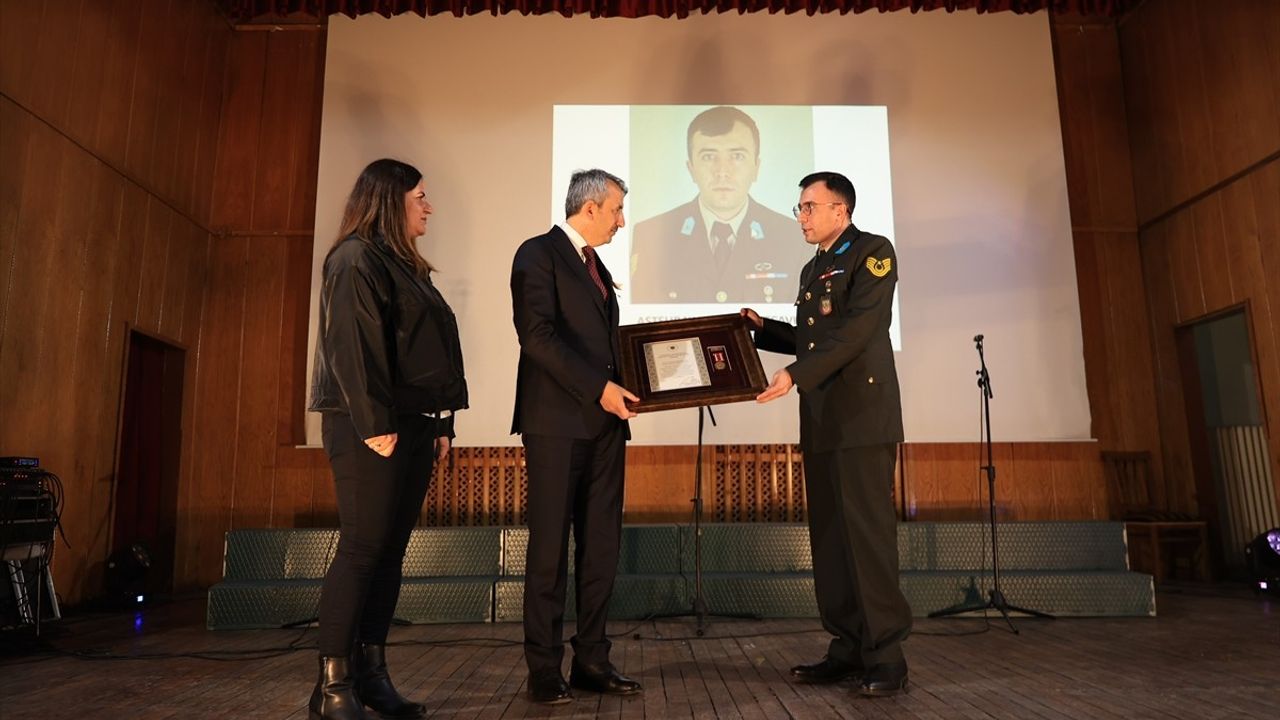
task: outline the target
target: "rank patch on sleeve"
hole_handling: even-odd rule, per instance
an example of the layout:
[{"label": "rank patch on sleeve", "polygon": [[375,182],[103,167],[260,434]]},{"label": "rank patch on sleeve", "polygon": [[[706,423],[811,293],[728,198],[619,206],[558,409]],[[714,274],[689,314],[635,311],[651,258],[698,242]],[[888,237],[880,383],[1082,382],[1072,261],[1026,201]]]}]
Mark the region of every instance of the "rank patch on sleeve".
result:
[{"label": "rank patch on sleeve", "polygon": [[883,278],[892,270],[892,258],[886,258],[879,260],[873,257],[868,257],[866,261],[866,267],[872,275],[878,278]]}]

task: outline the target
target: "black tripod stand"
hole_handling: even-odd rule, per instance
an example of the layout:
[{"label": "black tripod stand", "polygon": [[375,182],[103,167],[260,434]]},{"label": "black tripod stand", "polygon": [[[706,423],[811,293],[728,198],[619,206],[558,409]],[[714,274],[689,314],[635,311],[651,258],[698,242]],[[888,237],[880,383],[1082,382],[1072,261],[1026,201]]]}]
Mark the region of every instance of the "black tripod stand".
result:
[{"label": "black tripod stand", "polygon": [[998,552],[995,488],[996,471],[993,460],[992,440],[990,426],[990,400],[993,396],[990,379],[983,351],[983,334],[978,334],[974,339],[980,362],[980,368],[977,373],[981,399],[981,422],[980,441],[984,446],[987,463],[979,468],[985,472],[988,483],[988,495],[992,569],[992,588],[988,591],[989,598],[985,604],[967,603],[929,613],[929,618],[944,617],[990,609],[998,610],[1014,634],[1019,634],[1010,617],[1009,612],[1016,612],[1036,617],[1054,619],[1050,614],[1009,604],[1001,588]]},{"label": "black tripod stand", "polygon": [[716,425],[714,414],[709,406],[699,406],[698,411],[698,425],[695,473],[694,496],[691,500],[693,507],[694,557],[694,595],[691,611],[687,613],[678,613],[655,616],[655,619],[666,619],[678,617],[695,617],[695,634],[700,637],[705,634],[708,616],[713,614],[717,617],[739,619],[759,619],[756,615],[742,614],[710,613],[703,593],[702,574],[702,542],[701,519],[703,511],[702,482],[702,457],[705,417],[709,416],[713,426]]}]

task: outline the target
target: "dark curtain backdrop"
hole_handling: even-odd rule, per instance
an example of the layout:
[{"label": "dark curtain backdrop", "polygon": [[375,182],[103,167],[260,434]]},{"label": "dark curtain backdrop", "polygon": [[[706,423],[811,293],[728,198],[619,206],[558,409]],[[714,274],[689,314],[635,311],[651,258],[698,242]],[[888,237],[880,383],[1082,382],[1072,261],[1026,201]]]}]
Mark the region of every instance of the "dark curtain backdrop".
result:
[{"label": "dark curtain backdrop", "polygon": [[351,17],[374,13],[388,17],[408,12],[423,16],[448,13],[457,16],[480,14],[504,14],[514,12],[529,15],[557,13],[566,16],[588,14],[593,17],[683,17],[697,13],[734,12],[805,13],[810,14],[908,10],[915,12],[931,10],[1030,13],[1045,10],[1055,13],[1071,13],[1085,15],[1117,16],[1140,4],[1143,0],[219,0],[229,17],[238,23],[264,17],[308,16],[318,18],[340,13]]}]

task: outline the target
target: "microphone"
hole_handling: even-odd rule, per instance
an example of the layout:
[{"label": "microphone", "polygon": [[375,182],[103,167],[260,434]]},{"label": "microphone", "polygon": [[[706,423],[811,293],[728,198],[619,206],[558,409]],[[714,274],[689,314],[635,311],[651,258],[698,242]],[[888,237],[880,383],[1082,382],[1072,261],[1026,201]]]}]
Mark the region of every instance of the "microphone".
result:
[{"label": "microphone", "polygon": [[982,342],[984,338],[984,334],[979,334],[973,337],[974,342]]}]

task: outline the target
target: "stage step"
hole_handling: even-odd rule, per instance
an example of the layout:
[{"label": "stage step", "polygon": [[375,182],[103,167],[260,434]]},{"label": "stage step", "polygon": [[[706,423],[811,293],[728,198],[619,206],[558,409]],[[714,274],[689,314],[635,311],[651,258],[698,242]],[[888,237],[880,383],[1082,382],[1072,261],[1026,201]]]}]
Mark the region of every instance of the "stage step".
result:
[{"label": "stage step", "polygon": [[[318,615],[321,579],[278,580],[237,580],[221,582],[210,590],[207,614],[207,627],[217,630],[275,628],[312,623]],[[494,584],[498,577],[404,577],[395,615],[397,620],[416,624],[489,622],[492,618]]]},{"label": "stage step", "polygon": [[[1014,571],[1002,574],[1002,589],[1009,604],[1062,617],[1130,616],[1155,616],[1152,577],[1137,573],[1108,571],[1086,572]],[[811,573],[712,573],[703,575],[704,597],[711,613],[778,618],[818,617]],[[686,612],[692,608],[694,577],[619,576],[610,607],[611,619],[642,619],[655,615]],[[966,571],[927,572],[911,571],[900,574],[901,587],[916,617],[924,617],[935,611],[960,606],[983,606],[991,578]],[[521,579],[500,579],[495,590],[495,622],[520,621],[523,584]],[[573,617],[573,598],[568,598],[567,616]]]},{"label": "stage step", "polygon": [[[1062,616],[1151,616],[1156,614],[1151,576],[1128,571],[1123,524],[1107,522],[1002,523],[999,528],[1002,586],[1009,603]],[[415,529],[404,562],[405,579],[396,617],[415,624],[520,620],[527,528],[472,527]],[[320,581],[336,546],[336,529],[263,530],[236,530],[227,534],[223,581],[209,590],[208,626],[212,629],[276,627],[313,619],[318,602]],[[713,612],[771,617],[816,617],[807,527],[793,524],[726,524],[702,526],[704,596]],[[898,526],[902,588],[916,616],[986,598],[991,566],[988,526],[981,523],[903,523]],[[649,525],[623,528],[618,577],[610,612],[617,620],[688,611],[694,594],[694,532],[689,526]],[[570,617],[573,605],[572,577],[568,597]]]},{"label": "stage step", "polygon": [[[224,578],[240,580],[301,579],[323,578],[335,550],[339,533],[337,529],[244,529],[227,532],[225,543]],[[403,570],[405,577],[466,576],[502,575],[502,528],[488,527],[446,528],[420,528],[413,531],[407,548]]]}]

